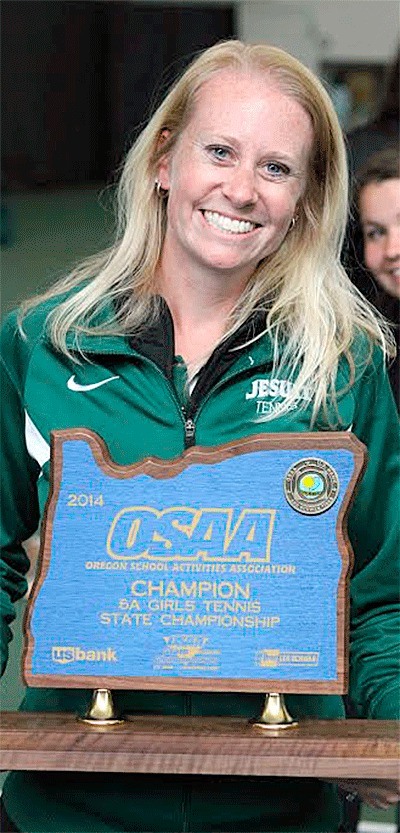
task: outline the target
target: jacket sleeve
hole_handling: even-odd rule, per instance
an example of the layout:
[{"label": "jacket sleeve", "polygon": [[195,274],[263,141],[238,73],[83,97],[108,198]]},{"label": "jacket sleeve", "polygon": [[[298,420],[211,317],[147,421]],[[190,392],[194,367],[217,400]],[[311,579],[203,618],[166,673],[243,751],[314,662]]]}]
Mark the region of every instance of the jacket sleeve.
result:
[{"label": "jacket sleeve", "polygon": [[8,644],[13,636],[10,626],[15,617],[14,603],[26,593],[27,583],[24,577],[29,567],[29,561],[21,543],[29,538],[38,528],[39,516],[36,483],[39,472],[39,467],[28,454],[25,443],[24,414],[22,391],[24,376],[22,341],[17,329],[14,317],[7,319],[3,327],[1,337],[1,384],[2,404],[1,435],[1,562],[0,566],[1,632],[1,673],[4,672],[8,656]]},{"label": "jacket sleeve", "polygon": [[400,509],[399,482],[399,428],[397,411],[380,355],[358,384],[356,415],[352,431],[367,446],[368,454],[367,468],[349,516],[349,535],[356,556],[351,586],[350,642],[350,696],[361,717],[381,719],[400,719],[400,636],[399,515]]}]

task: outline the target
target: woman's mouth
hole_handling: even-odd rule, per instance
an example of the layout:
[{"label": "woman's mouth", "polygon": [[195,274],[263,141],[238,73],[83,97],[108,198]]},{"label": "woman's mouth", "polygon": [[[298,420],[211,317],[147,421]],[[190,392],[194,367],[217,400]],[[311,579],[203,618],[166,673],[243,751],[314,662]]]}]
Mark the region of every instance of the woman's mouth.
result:
[{"label": "woman's mouth", "polygon": [[202,213],[207,223],[211,226],[226,233],[239,235],[251,232],[260,227],[260,224],[259,224],[245,220],[232,219],[224,215],[214,211],[202,210]]}]

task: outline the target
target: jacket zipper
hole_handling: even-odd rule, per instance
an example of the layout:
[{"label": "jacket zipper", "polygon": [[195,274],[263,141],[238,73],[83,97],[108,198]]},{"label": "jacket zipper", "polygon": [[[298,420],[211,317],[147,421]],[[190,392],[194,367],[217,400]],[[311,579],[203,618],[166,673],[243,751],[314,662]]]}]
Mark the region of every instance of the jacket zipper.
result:
[{"label": "jacket zipper", "polygon": [[[217,382],[212,389],[207,392],[204,398],[196,409],[181,407],[184,420],[185,438],[185,449],[192,447],[196,444],[196,419],[212,394],[217,390],[225,383],[230,381],[231,379],[240,374],[241,371],[231,371],[222,379]],[[252,373],[254,369],[253,368],[247,369],[243,368],[243,371]]]},{"label": "jacket zipper", "polygon": [[186,449],[195,445],[195,422],[191,417],[187,417],[187,414],[185,408],[181,408],[184,416],[185,443],[185,449]]}]

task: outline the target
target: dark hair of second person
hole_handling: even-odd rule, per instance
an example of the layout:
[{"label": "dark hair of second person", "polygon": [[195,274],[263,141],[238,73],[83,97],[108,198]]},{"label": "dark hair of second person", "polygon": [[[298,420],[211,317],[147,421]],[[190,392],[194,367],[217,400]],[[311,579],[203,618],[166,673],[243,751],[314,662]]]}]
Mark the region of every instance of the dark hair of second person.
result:
[{"label": "dark hair of second person", "polygon": [[[372,156],[359,172],[355,197],[362,241],[362,258],[368,273],[364,273],[364,284],[359,287],[368,298],[389,320],[393,324],[397,345],[399,345],[400,279],[400,153],[398,147],[391,145]],[[388,370],[394,392],[399,406],[399,354]]]}]

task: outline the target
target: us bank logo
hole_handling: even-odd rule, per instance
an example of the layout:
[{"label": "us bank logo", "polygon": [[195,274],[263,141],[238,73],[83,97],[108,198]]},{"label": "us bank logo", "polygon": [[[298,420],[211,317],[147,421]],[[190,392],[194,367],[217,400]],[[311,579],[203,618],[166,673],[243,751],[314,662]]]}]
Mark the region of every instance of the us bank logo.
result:
[{"label": "us bank logo", "polygon": [[115,650],[109,647],[105,649],[86,650],[78,646],[57,646],[52,646],[51,654],[53,663],[57,663],[63,665],[75,662],[85,662],[89,661],[102,662],[117,662],[117,655]]},{"label": "us bank logo", "polygon": [[188,506],[175,506],[160,510],[147,506],[132,506],[121,509],[114,518],[110,526],[107,538],[107,553],[113,559],[136,560],[145,558],[169,561],[238,562],[242,561],[249,562],[266,563],[270,561],[271,546],[276,510],[267,508],[235,510],[231,508],[195,508]]}]

